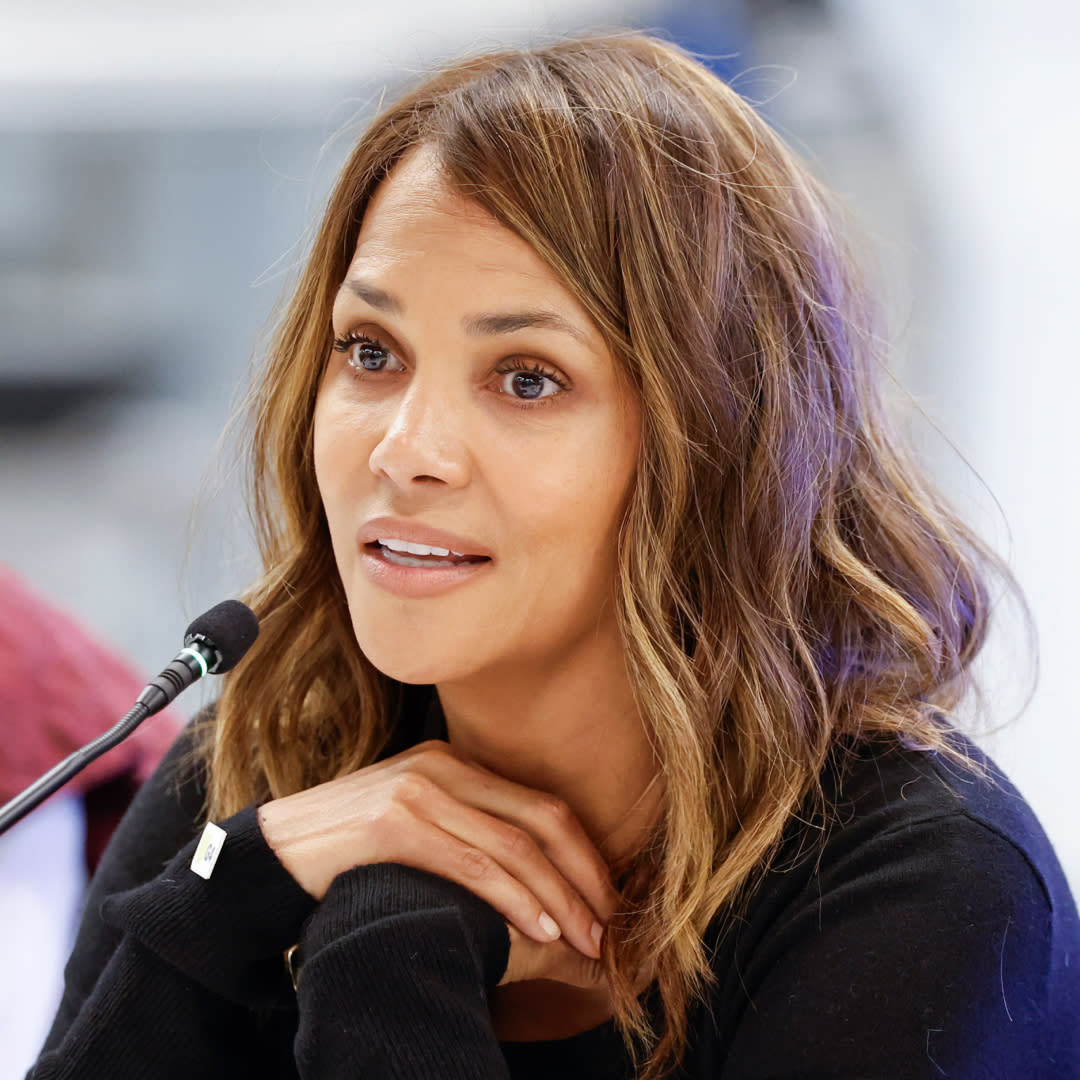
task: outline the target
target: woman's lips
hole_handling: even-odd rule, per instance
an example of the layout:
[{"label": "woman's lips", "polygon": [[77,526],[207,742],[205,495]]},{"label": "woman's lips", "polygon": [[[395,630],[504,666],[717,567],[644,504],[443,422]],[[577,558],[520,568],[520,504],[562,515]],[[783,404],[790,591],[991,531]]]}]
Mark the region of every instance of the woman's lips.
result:
[{"label": "woman's lips", "polygon": [[389,552],[377,543],[363,545],[360,550],[362,568],[373,583],[394,594],[409,597],[425,597],[441,594],[485,573],[492,562],[489,557],[473,556],[456,559],[431,557],[421,565],[403,565],[390,559],[410,559],[418,562],[428,557]]}]

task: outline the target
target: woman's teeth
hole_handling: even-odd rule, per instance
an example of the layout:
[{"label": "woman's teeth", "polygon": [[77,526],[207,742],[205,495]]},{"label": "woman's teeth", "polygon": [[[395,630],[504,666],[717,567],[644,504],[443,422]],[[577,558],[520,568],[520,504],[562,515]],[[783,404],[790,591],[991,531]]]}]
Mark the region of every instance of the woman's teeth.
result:
[{"label": "woman's teeth", "polygon": [[448,549],[390,538],[384,539],[380,538],[377,542],[384,547],[396,552],[418,555],[428,555],[445,556],[452,555],[461,557],[463,553],[452,551]]},{"label": "woman's teeth", "polygon": [[478,557],[470,557],[449,549],[388,538],[377,540],[382,557],[393,564],[407,567],[428,568],[453,567],[477,561],[483,561]]},{"label": "woman's teeth", "polygon": [[399,566],[431,568],[460,566],[463,562],[469,561],[462,558],[452,559],[441,559],[434,556],[421,556],[404,554],[385,547],[381,549],[382,557],[387,561]]}]

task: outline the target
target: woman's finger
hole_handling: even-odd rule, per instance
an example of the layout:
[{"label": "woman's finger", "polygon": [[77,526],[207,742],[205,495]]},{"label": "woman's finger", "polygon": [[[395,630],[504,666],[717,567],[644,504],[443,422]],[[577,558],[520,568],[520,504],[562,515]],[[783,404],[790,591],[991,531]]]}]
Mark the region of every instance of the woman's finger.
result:
[{"label": "woman's finger", "polygon": [[510,948],[507,968],[498,985],[534,979],[550,979],[588,990],[602,989],[606,984],[603,967],[600,962],[583,955],[564,940],[539,943],[520,933],[512,926],[508,926]]},{"label": "woman's finger", "polygon": [[[386,859],[411,860],[412,864],[456,881],[481,896],[530,937],[542,942],[563,934],[572,946],[589,956],[598,957],[602,927],[591,908],[525,830],[458,800],[434,781],[413,770],[394,779],[394,802],[405,820],[397,823],[392,815],[385,815],[382,826],[387,838]],[[443,834],[437,837],[415,824],[422,821]]]},{"label": "woman's finger", "polygon": [[473,763],[460,759],[447,743],[424,743],[410,753],[410,768],[420,770],[436,781],[460,801],[529,834],[542,853],[589,906],[600,921],[605,924],[618,907],[619,897],[611,882],[609,869],[604,859],[566,803],[554,796],[505,779]]},{"label": "woman's finger", "polygon": [[416,821],[411,827],[409,840],[397,846],[393,861],[435,874],[460,885],[488,903],[499,912],[516,931],[538,943],[546,943],[558,939],[562,933],[558,924],[528,887],[485,852],[460,840],[455,836],[428,822]]}]

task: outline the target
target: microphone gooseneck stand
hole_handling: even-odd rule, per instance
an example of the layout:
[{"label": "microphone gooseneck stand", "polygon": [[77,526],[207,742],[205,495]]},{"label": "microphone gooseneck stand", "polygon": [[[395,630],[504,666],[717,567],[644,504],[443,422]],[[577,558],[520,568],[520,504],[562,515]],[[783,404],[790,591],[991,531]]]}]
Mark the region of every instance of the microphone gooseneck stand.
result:
[{"label": "microphone gooseneck stand", "polygon": [[185,646],[166,668],[145,687],[130,710],[111,728],[69,755],[0,809],[0,835],[7,830],[95,760],[127,738],[146,718],[160,711],[182,691],[207,674],[218,674],[230,670],[242,657],[258,635],[258,622],[250,609],[238,601],[227,599],[191,622],[185,636]]}]

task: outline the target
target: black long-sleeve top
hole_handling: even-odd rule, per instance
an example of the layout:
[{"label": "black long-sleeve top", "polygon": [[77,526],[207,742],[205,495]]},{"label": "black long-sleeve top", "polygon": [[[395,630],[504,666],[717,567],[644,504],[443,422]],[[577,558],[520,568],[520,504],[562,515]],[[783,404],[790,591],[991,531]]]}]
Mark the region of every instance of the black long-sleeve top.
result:
[{"label": "black long-sleeve top", "polygon": [[[568,1039],[539,1043],[498,1043],[486,999],[505,969],[509,938],[500,915],[466,890],[435,876],[391,863],[359,867],[340,875],[318,905],[294,882],[260,835],[254,806],[221,823],[228,835],[209,881],[190,871],[204,792],[182,736],[123,820],[95,878],[67,973],[64,999],[32,1080],[108,1078],[311,1080],[457,1080],[631,1077],[631,1065],[611,1022]],[[1080,919],[1055,855],[1026,802],[991,764],[987,780],[959,771],[933,754],[878,741],[837,755],[823,779],[831,808],[826,830],[794,821],[780,855],[738,921],[719,919],[708,935],[716,986],[691,1015],[691,1044],[678,1076],[719,1080],[989,1078],[1036,1080],[1080,1078]],[[303,962],[295,991],[283,961],[283,951],[298,942]]]}]

